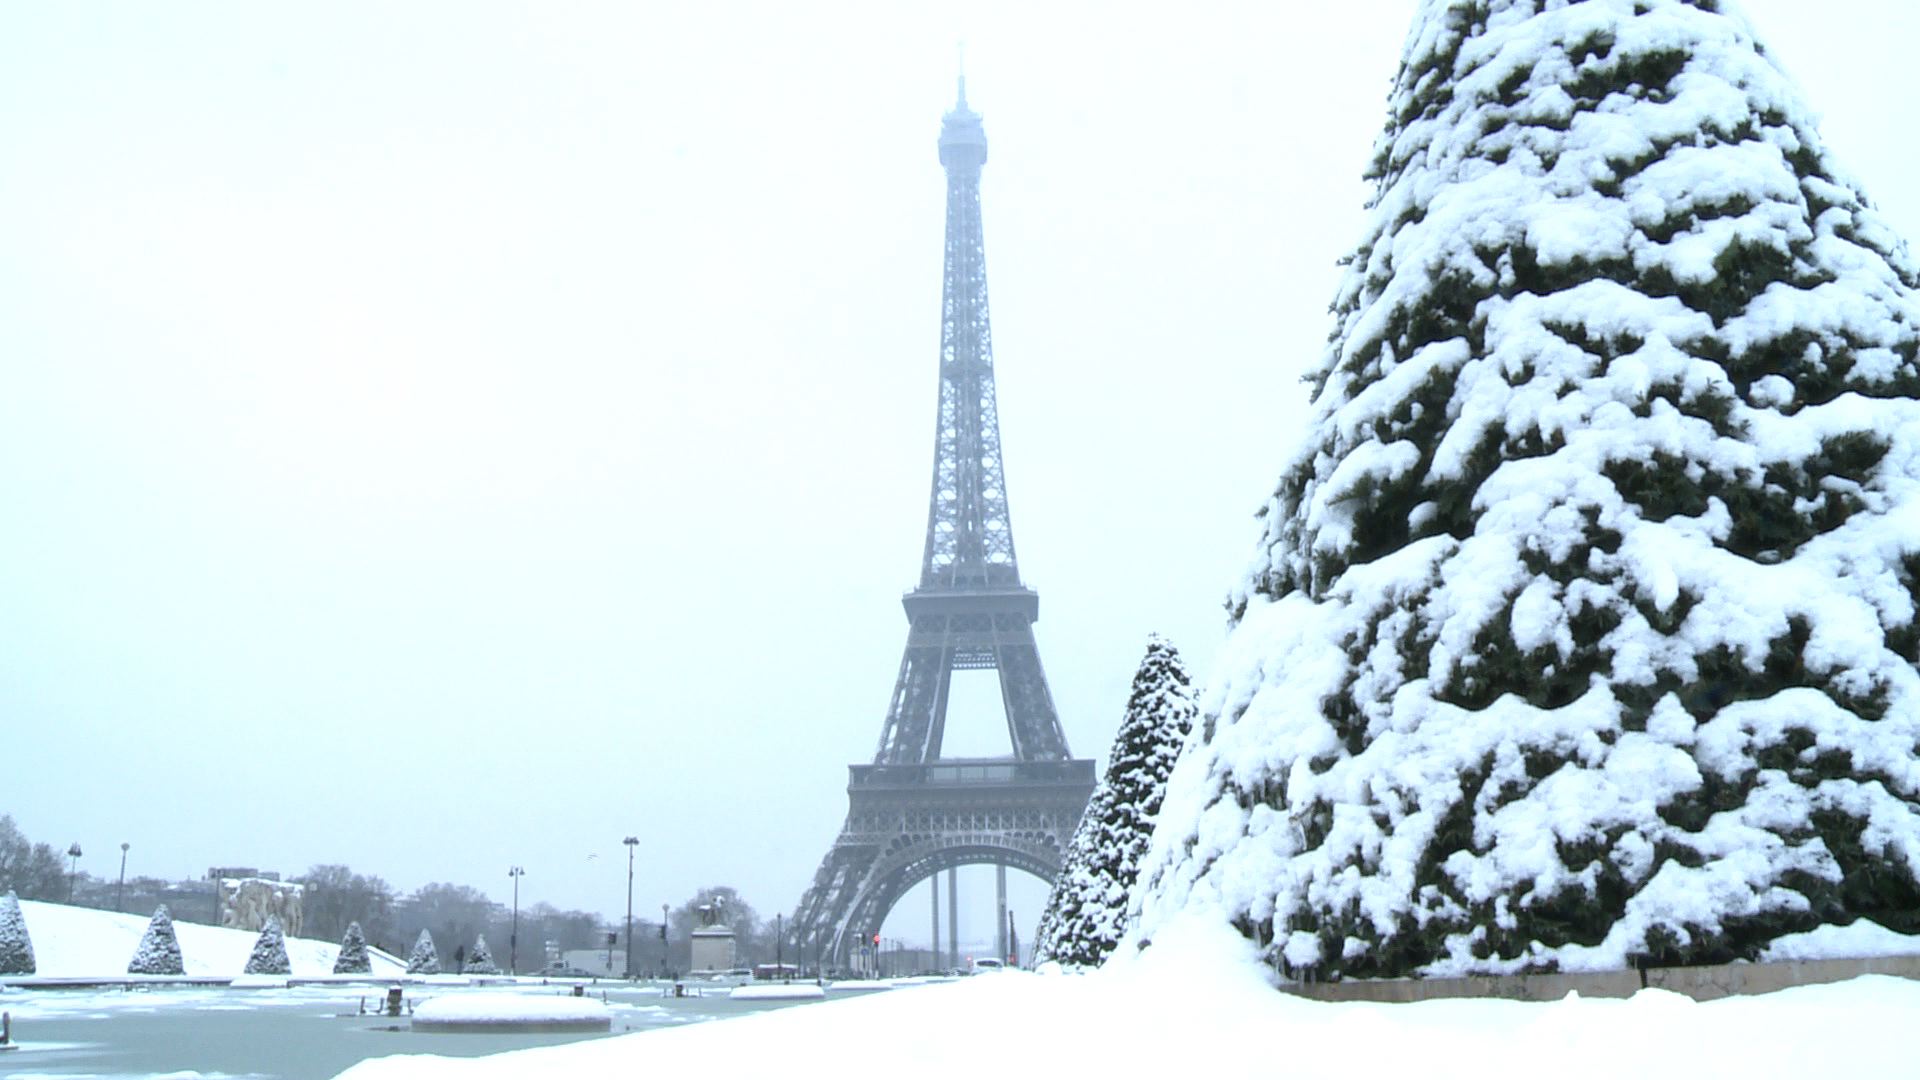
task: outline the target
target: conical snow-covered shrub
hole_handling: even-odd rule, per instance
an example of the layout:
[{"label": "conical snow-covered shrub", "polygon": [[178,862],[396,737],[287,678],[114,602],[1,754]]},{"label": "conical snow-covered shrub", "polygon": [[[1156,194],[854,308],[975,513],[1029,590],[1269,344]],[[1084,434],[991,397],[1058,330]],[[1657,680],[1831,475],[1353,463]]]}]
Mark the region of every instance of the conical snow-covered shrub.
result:
[{"label": "conical snow-covered shrub", "polygon": [[359,923],[353,920],[346,930],[332,971],[336,974],[370,974],[372,970],[367,943]]},{"label": "conical snow-covered shrub", "polygon": [[0,897],[0,975],[31,975],[36,973],[37,968],[30,936],[15,893],[10,890]]},{"label": "conical snow-covered shrub", "polygon": [[291,975],[291,966],[282,928],[277,916],[269,916],[257,938],[243,972],[248,975]]},{"label": "conical snow-covered shrub", "polygon": [[441,968],[437,950],[429,931],[422,929],[409,955],[406,970],[406,974],[441,974]]},{"label": "conical snow-covered shrub", "polygon": [[463,974],[497,975],[501,973],[492,957],[484,936],[480,935],[476,940],[475,946],[466,959],[462,970]]},{"label": "conical snow-covered shrub", "polygon": [[1739,16],[1708,0],[1424,0],[1417,11],[1374,160],[1372,217],[1334,302],[1336,328],[1315,374],[1313,420],[1266,510],[1264,542],[1232,605],[1236,625],[1203,706],[1202,730],[1175,772],[1147,865],[1142,938],[1182,912],[1219,911],[1288,975],[1320,977],[1590,969],[1757,958],[1779,937],[1865,918],[1906,934],[1920,930],[1920,621],[1920,420],[1915,269],[1906,250],[1826,153],[1806,106]]},{"label": "conical snow-covered shrub", "polygon": [[165,904],[158,906],[127,968],[128,974],[167,975],[184,975],[183,959],[168,909]]},{"label": "conical snow-covered shrub", "polygon": [[1197,711],[1188,676],[1175,648],[1162,637],[1153,635],[1134,679],[1126,712],[1110,753],[1108,767],[1081,820],[1036,931],[1035,960],[1053,960],[1069,966],[1098,966],[1113,950],[1127,926],[1128,903],[1165,791],[1168,778]]}]

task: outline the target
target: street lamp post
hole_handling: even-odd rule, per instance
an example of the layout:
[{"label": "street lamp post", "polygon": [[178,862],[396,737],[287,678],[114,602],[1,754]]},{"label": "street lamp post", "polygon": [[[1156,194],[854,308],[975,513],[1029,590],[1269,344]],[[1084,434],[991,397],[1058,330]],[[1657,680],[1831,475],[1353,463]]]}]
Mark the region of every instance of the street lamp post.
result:
[{"label": "street lamp post", "polygon": [[517,975],[517,928],[518,886],[519,880],[525,873],[524,869],[518,866],[512,866],[509,871],[509,875],[513,882],[513,913],[510,934],[510,974]]},{"label": "street lamp post", "polygon": [[629,850],[629,867],[627,887],[625,976],[630,981],[633,977],[632,948],[632,916],[634,863],[635,849],[639,841],[636,836],[626,836],[622,842]]},{"label": "street lamp post", "polygon": [[122,852],[122,860],[120,868],[119,881],[116,893],[116,912],[123,911],[123,900],[125,875],[127,856],[130,846],[129,842],[123,842],[119,845]]},{"label": "street lamp post", "polygon": [[73,903],[77,878],[77,860],[83,854],[80,845],[76,842],[71,844],[66,854],[71,858],[69,889],[67,900],[68,905]]},{"label": "street lamp post", "polygon": [[669,968],[669,904],[662,903],[662,917],[660,933],[660,939],[662,943],[662,962],[660,972],[662,976],[666,976]]}]

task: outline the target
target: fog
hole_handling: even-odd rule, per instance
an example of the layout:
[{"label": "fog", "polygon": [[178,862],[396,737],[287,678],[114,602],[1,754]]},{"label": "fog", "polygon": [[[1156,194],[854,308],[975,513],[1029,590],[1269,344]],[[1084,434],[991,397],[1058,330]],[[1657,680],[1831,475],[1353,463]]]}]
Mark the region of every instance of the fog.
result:
[{"label": "fog", "polygon": [[[1360,231],[1365,166],[1412,4],[1031,5],[480,5],[14,4],[0,10],[0,501],[0,805],[32,839],[85,848],[79,869],[107,877],[124,841],[132,874],[195,878],[217,864],[298,872],[323,861],[381,875],[401,890],[449,880],[507,898],[509,865],[525,867],[520,900],[618,914],[626,897],[625,835],[638,835],[635,905],[643,913],[708,885],[733,884],[764,914],[791,910],[846,814],[846,765],[871,759],[905,641],[899,595],[917,582],[931,461],[945,179],[933,150],[964,37],[969,97],[991,140],[982,189],[1008,487],[1023,576],[1041,595],[1040,650],[1072,749],[1103,761],[1148,631],[1166,633],[1201,675],[1224,635],[1221,601],[1250,551],[1253,520],[1305,411],[1299,373],[1318,354],[1340,257]],[[1920,236],[1906,79],[1920,18],[1908,4],[1747,0],[1761,33],[1825,115],[1827,140],[1906,237]],[[949,720],[950,753],[1004,753],[1007,738],[989,693]],[[967,934],[990,934],[990,875],[970,874]],[[887,933],[925,937],[924,890],[902,901]],[[1019,875],[1013,903],[1027,935],[1045,887]]]}]

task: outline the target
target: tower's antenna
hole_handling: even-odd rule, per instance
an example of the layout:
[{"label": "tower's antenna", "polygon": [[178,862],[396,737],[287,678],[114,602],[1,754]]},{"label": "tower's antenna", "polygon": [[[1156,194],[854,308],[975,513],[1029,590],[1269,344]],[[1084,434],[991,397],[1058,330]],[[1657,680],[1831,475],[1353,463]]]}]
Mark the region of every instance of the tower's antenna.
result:
[{"label": "tower's antenna", "polygon": [[958,65],[958,110],[963,111],[967,110],[966,91],[965,60],[965,46],[964,39],[957,41]]}]

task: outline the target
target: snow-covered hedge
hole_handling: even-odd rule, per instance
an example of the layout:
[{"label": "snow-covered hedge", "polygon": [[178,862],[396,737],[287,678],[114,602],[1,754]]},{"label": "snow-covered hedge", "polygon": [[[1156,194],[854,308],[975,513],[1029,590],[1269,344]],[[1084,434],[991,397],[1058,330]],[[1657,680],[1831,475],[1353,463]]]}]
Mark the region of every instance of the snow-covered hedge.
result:
[{"label": "snow-covered hedge", "polygon": [[1107,768],[1075,832],[1035,935],[1035,959],[1077,967],[1099,966],[1114,949],[1127,925],[1128,902],[1163,798],[1168,777],[1197,712],[1189,679],[1176,649],[1161,636],[1152,635],[1133,682],[1127,708],[1111,750]]},{"label": "snow-covered hedge", "polygon": [[422,929],[409,955],[406,968],[406,974],[441,974],[441,968],[437,951],[430,933],[427,929]]},{"label": "snow-covered hedge", "polygon": [[159,905],[155,912],[127,967],[127,973],[151,975],[184,975],[183,958],[167,905]]},{"label": "snow-covered hedge", "polygon": [[278,918],[270,915],[259,934],[243,971],[247,975],[286,975],[291,973],[291,963],[286,946],[283,930]]},{"label": "snow-covered hedge", "polygon": [[474,947],[465,960],[462,970],[462,974],[497,975],[501,972],[492,956],[484,935],[480,935],[476,940]]},{"label": "snow-covered hedge", "polygon": [[371,960],[364,934],[358,921],[352,921],[345,933],[333,969],[334,974],[361,974],[372,973]]},{"label": "snow-covered hedge", "polygon": [[37,966],[30,936],[15,893],[10,890],[0,896],[0,975],[31,975],[36,973]]},{"label": "snow-covered hedge", "polygon": [[1920,621],[1920,423],[1916,275],[1906,250],[1825,151],[1806,105],[1739,15],[1710,0],[1422,0],[1406,47],[1373,165],[1372,217],[1335,299],[1335,330],[1314,376],[1314,418],[1265,512],[1266,536],[1232,605],[1237,624],[1203,706],[1202,732],[1175,772],[1148,864],[1141,937],[1183,909],[1217,910],[1287,973],[1320,977],[1584,969],[1757,958],[1775,938],[1867,918],[1903,935],[1920,929]]}]

